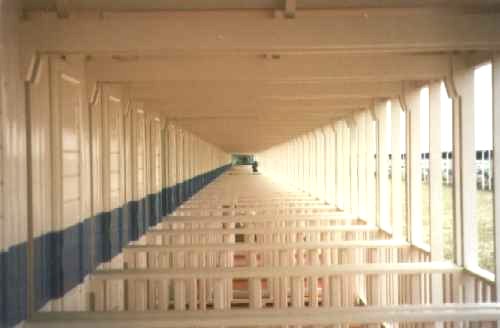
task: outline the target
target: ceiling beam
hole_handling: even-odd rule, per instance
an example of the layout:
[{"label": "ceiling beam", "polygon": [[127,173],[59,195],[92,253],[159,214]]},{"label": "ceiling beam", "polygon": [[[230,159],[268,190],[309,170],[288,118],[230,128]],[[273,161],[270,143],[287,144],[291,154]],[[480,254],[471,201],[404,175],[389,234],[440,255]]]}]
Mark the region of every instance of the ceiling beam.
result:
[{"label": "ceiling beam", "polygon": [[249,81],[265,83],[299,83],[347,81],[356,82],[390,82],[410,80],[424,80],[442,78],[449,72],[449,55],[382,55],[377,55],[320,55],[304,57],[290,56],[283,56],[278,60],[271,61],[257,56],[221,57],[177,58],[156,60],[142,59],[125,62],[108,58],[98,58],[87,63],[87,72],[92,80],[107,82],[201,81],[226,82],[236,82]]},{"label": "ceiling beam", "polygon": [[335,112],[336,109],[342,109],[349,108],[353,109],[366,108],[371,103],[369,99],[361,98],[345,98],[305,99],[292,99],[288,100],[272,99],[242,99],[240,102],[236,100],[228,101],[224,98],[205,102],[201,99],[194,97],[186,99],[174,99],[167,101],[160,99],[139,99],[147,103],[152,103],[156,104],[155,108],[171,116],[181,117],[189,113],[203,113],[202,116],[214,116],[213,113],[227,113],[229,117],[242,113],[247,115],[252,114],[268,113],[272,114],[274,111],[282,113],[294,113],[301,112],[306,116],[309,110],[315,112],[322,111]]},{"label": "ceiling beam", "polygon": [[105,53],[173,55],[178,54],[242,54],[291,53],[296,54],[319,53],[393,53],[477,50],[492,50],[500,48],[500,13],[490,12],[433,9],[364,9],[357,10],[300,10],[300,19],[274,19],[270,10],[141,12],[106,12],[76,13],[62,21],[52,12],[28,12],[28,19],[22,23],[22,37],[28,53],[41,52],[58,52],[92,54]]},{"label": "ceiling beam", "polygon": [[[241,0],[211,1],[189,0],[150,0],[132,1],[100,0],[72,0],[74,6],[79,9],[89,11],[89,10],[112,11],[147,11],[160,10],[164,11],[197,10],[216,10],[267,9],[271,10],[276,9],[277,0],[263,0],[255,1]],[[325,0],[300,1],[300,9],[348,9],[368,7],[371,8],[407,8],[411,7],[430,8],[436,7],[459,8],[465,7],[472,8],[481,8],[490,9],[498,8],[499,0],[408,0],[404,1],[392,0],[377,0],[377,3],[372,0],[351,0],[347,1]],[[24,0],[23,5],[24,9],[29,11],[38,10],[50,11],[55,0]],[[279,3],[286,0],[280,0]]]},{"label": "ceiling beam", "polygon": [[261,83],[253,81],[241,81],[240,83],[218,82],[213,83],[204,81],[164,81],[166,82],[138,83],[131,83],[128,87],[130,98],[184,99],[190,98],[194,95],[199,99],[207,100],[218,99],[242,101],[246,98],[281,99],[342,98],[392,98],[401,94],[401,82],[375,82],[329,81],[294,83]]}]

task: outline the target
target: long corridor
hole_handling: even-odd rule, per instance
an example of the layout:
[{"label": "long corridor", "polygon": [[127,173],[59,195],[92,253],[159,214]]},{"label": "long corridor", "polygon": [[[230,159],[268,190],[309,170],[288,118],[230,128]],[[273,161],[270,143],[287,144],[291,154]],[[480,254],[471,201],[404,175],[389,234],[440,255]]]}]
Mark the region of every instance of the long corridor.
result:
[{"label": "long corridor", "polygon": [[360,328],[500,328],[500,0],[0,0],[0,328],[162,328],[187,327]]},{"label": "long corridor", "polygon": [[[403,240],[394,239],[387,233],[347,213],[325,204],[309,195],[259,174],[252,174],[247,166],[235,166],[211,183],[152,228],[139,240],[122,249],[123,260],[119,266],[102,268],[90,276],[89,312],[37,313],[29,327],[177,327],[330,326],[334,324],[415,323],[454,320],[488,321],[495,318],[499,305],[441,305],[450,302],[457,291],[464,271],[450,262],[431,262],[429,255]],[[442,299],[435,299],[437,292],[431,288],[437,280],[444,284]],[[484,295],[492,295],[491,287],[484,285]]]}]

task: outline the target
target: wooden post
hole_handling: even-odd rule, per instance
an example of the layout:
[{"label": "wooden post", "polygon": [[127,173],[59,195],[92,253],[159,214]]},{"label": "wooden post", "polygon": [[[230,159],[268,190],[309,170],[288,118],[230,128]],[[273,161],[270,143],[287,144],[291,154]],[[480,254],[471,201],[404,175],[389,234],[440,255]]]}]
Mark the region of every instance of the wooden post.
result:
[{"label": "wooden post", "polygon": [[[496,269],[495,276],[495,288],[496,302],[499,302],[500,298],[500,191],[500,165],[500,54],[495,53],[492,63],[493,77],[493,150],[494,154],[493,159],[493,171],[494,185],[493,189],[494,201],[494,224],[495,230],[494,241],[495,245],[494,249],[495,253],[495,265]],[[497,322],[497,326],[500,325],[500,322]]]},{"label": "wooden post", "polygon": [[349,164],[349,168],[350,202],[349,211],[354,215],[358,215],[359,211],[359,186],[358,175],[357,173],[360,160],[359,159],[358,138],[359,131],[357,123],[353,116],[348,121],[349,138],[348,142],[350,151]]},{"label": "wooden post", "polygon": [[475,269],[478,265],[478,249],[477,236],[478,232],[477,223],[475,218],[476,204],[476,181],[475,148],[474,117],[474,70],[467,62],[466,58],[457,56],[453,58],[453,73],[454,83],[458,96],[454,97],[453,104],[455,113],[459,118],[459,126],[454,128],[459,128],[459,139],[454,141],[459,144],[460,150],[459,158],[460,166],[460,180],[458,186],[456,183],[455,188],[459,188],[460,194],[460,198],[456,200],[461,204],[461,238],[458,238],[461,243],[463,262],[463,266]]},{"label": "wooden post", "polygon": [[387,101],[380,101],[375,104],[375,113],[378,124],[377,167],[378,207],[378,212],[377,216],[380,227],[386,231],[391,231],[391,229],[388,205],[388,200],[386,196],[388,193],[388,176],[387,178],[388,170],[387,129],[388,122],[387,121]]},{"label": "wooden post", "polygon": [[407,167],[409,187],[408,199],[409,207],[409,230],[411,242],[418,245],[422,245],[423,241],[423,233],[421,183],[421,174],[420,129],[420,89],[410,85],[411,90],[405,89],[406,112],[408,141],[407,154]]},{"label": "wooden post", "polygon": [[366,130],[365,137],[365,144],[366,178],[366,187],[365,192],[366,196],[365,200],[366,204],[365,206],[367,222],[371,224],[376,224],[376,212],[375,199],[376,195],[375,182],[375,161],[374,157],[376,152],[375,145],[373,130],[374,119],[371,110],[368,110],[366,114],[366,121],[365,126]]},{"label": "wooden post", "polygon": [[400,138],[400,123],[401,107],[399,99],[393,99],[391,102],[391,199],[391,214],[393,230],[393,238],[398,239],[403,238],[403,220],[405,219],[403,216],[403,207],[401,194],[406,192],[405,188],[401,188],[402,184],[402,172],[401,168],[402,164],[401,155],[401,142],[405,143],[405,140],[401,141]]},{"label": "wooden post", "polygon": [[[429,85],[430,112],[429,123],[429,175],[430,197],[430,212],[431,236],[430,240],[431,246],[431,261],[441,261],[444,259],[443,248],[443,231],[442,190],[441,159],[441,86],[440,82],[434,82]],[[443,300],[443,287],[441,274],[434,274],[431,278],[432,304],[442,304]]]},{"label": "wooden post", "polygon": [[335,160],[336,158],[335,174],[336,190],[335,188],[336,202],[336,206],[340,209],[345,209],[344,204],[345,195],[344,190],[344,184],[345,180],[344,173],[344,167],[343,162],[345,158],[344,155],[344,149],[343,138],[344,136],[342,128],[341,122],[336,122],[334,126],[335,142]]},{"label": "wooden post", "polygon": [[358,156],[359,160],[358,167],[358,178],[359,182],[358,191],[358,213],[361,219],[367,220],[367,211],[366,196],[367,192],[366,188],[367,184],[367,149],[366,145],[367,139],[367,117],[366,119],[367,114],[366,110],[356,115],[356,123],[358,131]]}]

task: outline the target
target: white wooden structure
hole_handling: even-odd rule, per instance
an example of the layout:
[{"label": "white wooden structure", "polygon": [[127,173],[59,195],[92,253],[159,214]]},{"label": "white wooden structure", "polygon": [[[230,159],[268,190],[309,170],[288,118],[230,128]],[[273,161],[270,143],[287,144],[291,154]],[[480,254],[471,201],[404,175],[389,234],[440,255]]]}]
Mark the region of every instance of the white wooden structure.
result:
[{"label": "white wooden structure", "polygon": [[[56,327],[61,324],[70,324],[78,327],[121,326],[170,327],[259,326],[359,324],[450,322],[474,321],[487,326],[497,319],[500,308],[494,302],[494,284],[450,261],[433,260],[430,253],[348,212],[336,210],[328,205],[322,205],[333,211],[293,215],[261,215],[259,210],[271,206],[270,198],[277,197],[275,208],[301,206],[305,203],[316,204],[317,199],[302,193],[298,193],[261,175],[252,175],[247,168],[235,167],[206,187],[151,229],[138,241],[123,248],[123,266],[103,268],[91,275],[88,296],[89,312],[84,315],[75,312],[37,313],[27,325],[31,327]],[[239,208],[240,200],[253,214],[226,215],[218,213],[198,216],[178,216],[186,209],[209,211]],[[473,285],[474,296],[467,300],[458,290],[464,290],[468,282]]]},{"label": "white wooden structure", "polygon": [[[500,143],[500,0],[231,0],[0,0],[0,327],[254,327],[379,326],[494,327],[500,322],[500,176],[500,156],[495,156]],[[253,154],[259,163],[259,174],[251,174],[248,168],[231,167],[231,154]]]}]

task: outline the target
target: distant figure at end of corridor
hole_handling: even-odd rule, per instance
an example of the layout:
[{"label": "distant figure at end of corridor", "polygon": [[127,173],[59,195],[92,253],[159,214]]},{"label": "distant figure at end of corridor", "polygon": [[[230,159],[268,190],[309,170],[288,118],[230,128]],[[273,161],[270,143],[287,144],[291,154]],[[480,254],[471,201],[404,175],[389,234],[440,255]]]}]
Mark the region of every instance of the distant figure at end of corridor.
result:
[{"label": "distant figure at end of corridor", "polygon": [[255,160],[252,164],[252,171],[255,173],[259,172],[258,171],[258,162],[256,161]]}]

